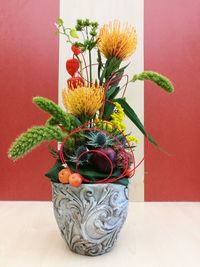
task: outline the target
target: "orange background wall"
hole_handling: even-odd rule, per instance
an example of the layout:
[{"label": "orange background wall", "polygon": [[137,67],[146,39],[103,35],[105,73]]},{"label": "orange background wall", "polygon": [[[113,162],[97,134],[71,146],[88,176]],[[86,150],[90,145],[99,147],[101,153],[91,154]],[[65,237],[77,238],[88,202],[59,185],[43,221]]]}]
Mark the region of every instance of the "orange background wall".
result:
[{"label": "orange background wall", "polygon": [[[172,155],[168,156],[152,147],[149,149],[145,165],[145,200],[200,200],[200,184],[199,173],[200,159],[199,155],[200,117],[199,107],[200,99],[200,78],[199,74],[200,66],[200,36],[199,32],[200,24],[200,1],[178,0],[169,1],[151,0],[145,0],[145,69],[154,69],[170,77],[174,83],[176,91],[171,97],[149,83],[145,83],[145,127],[162,147],[163,147]],[[58,38],[53,34],[54,28],[53,24],[59,13],[59,2],[54,0],[36,0],[32,1],[13,0],[1,2],[0,55],[0,88],[1,140],[0,145],[1,161],[0,200],[39,200],[50,199],[51,192],[49,181],[42,175],[53,165],[53,160],[49,155],[45,144],[20,161],[13,164],[7,157],[7,150],[12,140],[20,133],[32,125],[42,124],[46,120],[47,115],[38,110],[31,102],[32,97],[38,95],[45,96],[57,101],[58,69]]]}]

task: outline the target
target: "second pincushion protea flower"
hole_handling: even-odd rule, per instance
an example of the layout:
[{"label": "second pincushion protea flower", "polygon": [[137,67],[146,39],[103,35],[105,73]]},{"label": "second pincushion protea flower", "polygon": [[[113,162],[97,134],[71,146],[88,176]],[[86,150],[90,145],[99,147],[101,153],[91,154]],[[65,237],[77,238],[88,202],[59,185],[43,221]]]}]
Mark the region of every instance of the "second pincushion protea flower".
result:
[{"label": "second pincushion protea flower", "polygon": [[101,107],[103,102],[104,95],[104,91],[103,87],[96,87],[93,85],[89,87],[79,87],[75,89],[77,90],[63,90],[62,94],[63,102],[64,105],[67,110],[75,116],[81,119],[82,121],[85,120],[92,118]]},{"label": "second pincushion protea flower", "polygon": [[134,27],[130,26],[127,24],[121,25],[119,21],[115,21],[105,25],[101,28],[100,33],[98,39],[97,45],[99,49],[104,55],[107,59],[111,59],[111,58],[115,57],[120,60],[122,60],[126,59],[133,54],[136,49],[137,41],[137,36]]}]

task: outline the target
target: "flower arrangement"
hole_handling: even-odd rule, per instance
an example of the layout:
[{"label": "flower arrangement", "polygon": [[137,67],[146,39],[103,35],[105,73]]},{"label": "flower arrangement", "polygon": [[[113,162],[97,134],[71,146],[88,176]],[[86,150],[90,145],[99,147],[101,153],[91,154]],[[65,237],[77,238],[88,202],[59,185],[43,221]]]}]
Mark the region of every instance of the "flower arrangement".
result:
[{"label": "flower arrangement", "polygon": [[[35,126],[29,129],[18,137],[9,149],[8,154],[11,159],[16,160],[22,157],[44,141],[53,141],[60,142],[60,148],[49,147],[51,154],[56,158],[56,162],[52,169],[45,174],[52,182],[57,183],[69,184],[74,187],[78,187],[83,183],[95,184],[108,183],[114,183],[128,186],[129,180],[134,174],[136,167],[134,156],[134,149],[138,142],[137,137],[126,131],[126,126],[124,123],[125,114],[153,145],[158,146],[154,140],[145,130],[143,125],[134,111],[126,100],[125,95],[128,84],[138,81],[150,80],[170,94],[173,90],[173,86],[169,80],[165,77],[156,72],[148,71],[133,75],[130,80],[125,73],[129,63],[125,63],[136,50],[137,42],[137,36],[134,27],[127,24],[122,25],[119,21],[110,22],[98,30],[98,23],[88,20],[78,19],[74,28],[66,28],[62,19],[58,18],[56,25],[58,33],[64,35],[67,43],[71,46],[72,58],[66,61],[66,68],[68,75],[66,86],[62,92],[62,96],[63,104],[66,110],[61,109],[57,104],[50,100],[39,96],[33,98],[33,103],[42,110],[50,114],[50,118],[41,126]],[[96,54],[97,62],[92,62],[92,55]],[[123,84],[124,77],[127,81]],[[87,64],[86,55],[89,59]]]}]

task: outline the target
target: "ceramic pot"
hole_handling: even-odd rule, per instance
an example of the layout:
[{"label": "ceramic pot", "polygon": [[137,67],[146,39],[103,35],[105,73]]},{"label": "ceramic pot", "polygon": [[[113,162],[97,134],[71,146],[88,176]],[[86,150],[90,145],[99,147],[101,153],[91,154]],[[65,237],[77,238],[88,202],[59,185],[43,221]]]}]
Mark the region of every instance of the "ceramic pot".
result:
[{"label": "ceramic pot", "polygon": [[76,253],[83,255],[94,256],[100,255],[110,251],[112,248],[124,223],[127,216],[128,206],[128,190],[126,186],[111,183],[109,184],[83,184],[79,187],[73,187],[68,184],[52,183],[54,212],[57,223],[61,232],[62,236],[71,250]]}]

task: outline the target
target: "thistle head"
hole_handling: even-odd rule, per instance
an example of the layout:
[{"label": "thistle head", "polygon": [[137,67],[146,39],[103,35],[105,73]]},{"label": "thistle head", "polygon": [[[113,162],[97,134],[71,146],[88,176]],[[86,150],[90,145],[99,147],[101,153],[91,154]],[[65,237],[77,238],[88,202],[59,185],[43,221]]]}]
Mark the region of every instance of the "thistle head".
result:
[{"label": "thistle head", "polygon": [[113,139],[109,136],[102,132],[91,132],[90,134],[86,136],[88,140],[87,145],[88,145],[92,146],[96,148],[99,147],[103,147],[108,146],[113,144]]}]

